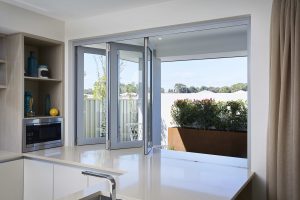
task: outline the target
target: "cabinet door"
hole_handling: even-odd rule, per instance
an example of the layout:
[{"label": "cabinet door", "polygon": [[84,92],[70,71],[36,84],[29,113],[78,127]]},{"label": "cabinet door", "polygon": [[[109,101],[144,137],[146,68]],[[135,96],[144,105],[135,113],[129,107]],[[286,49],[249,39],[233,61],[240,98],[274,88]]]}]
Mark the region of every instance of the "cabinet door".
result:
[{"label": "cabinet door", "polygon": [[88,186],[90,187],[96,185],[98,185],[100,190],[103,191],[110,192],[110,184],[108,180],[103,178],[94,177],[90,176],[88,176]]},{"label": "cabinet door", "polygon": [[22,159],[20,160],[13,161],[2,163],[0,163],[0,199],[7,200],[22,200],[23,198],[23,161]]},{"label": "cabinet door", "polygon": [[45,162],[38,161],[25,159],[24,162],[24,200],[52,200],[53,198],[53,164]]},{"label": "cabinet door", "polygon": [[87,183],[87,177],[81,174],[82,170],[83,169],[67,166],[54,164],[54,199],[62,198],[63,197],[79,191],[86,188],[88,186]]}]

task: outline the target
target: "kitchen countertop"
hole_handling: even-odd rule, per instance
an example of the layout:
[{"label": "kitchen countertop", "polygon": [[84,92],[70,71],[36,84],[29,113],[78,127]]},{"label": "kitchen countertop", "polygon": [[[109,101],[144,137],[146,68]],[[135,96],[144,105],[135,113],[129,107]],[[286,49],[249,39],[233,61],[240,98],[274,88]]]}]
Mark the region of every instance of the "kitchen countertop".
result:
[{"label": "kitchen countertop", "polygon": [[13,152],[1,151],[0,149],[0,163],[5,162],[11,161],[14,160],[20,159],[22,158],[22,154],[12,153]]},{"label": "kitchen countertop", "polygon": [[207,200],[224,199],[233,199],[252,178],[254,174],[247,169],[247,160],[245,159],[192,153],[181,152],[158,149],[154,149],[150,155],[144,156],[142,148],[115,150],[110,151],[106,150],[104,145],[88,145],[90,146],[64,147],[44,150],[23,154],[25,158],[38,159],[46,161],[77,166],[108,173],[115,176],[117,184],[117,195],[124,197],[130,197],[130,199],[158,200],[169,199],[175,200],[190,199],[203,199]]}]

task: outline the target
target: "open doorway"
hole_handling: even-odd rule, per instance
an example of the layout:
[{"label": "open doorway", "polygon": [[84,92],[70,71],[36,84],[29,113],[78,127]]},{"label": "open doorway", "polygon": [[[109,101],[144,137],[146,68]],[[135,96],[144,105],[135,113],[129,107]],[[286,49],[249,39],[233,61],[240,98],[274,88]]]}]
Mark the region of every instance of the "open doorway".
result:
[{"label": "open doorway", "polygon": [[168,35],[158,36],[151,38],[155,45],[157,57],[161,60],[161,144],[166,148],[170,150],[181,151],[247,158],[248,96],[248,81],[247,25],[221,28]]},{"label": "open doorway", "polygon": [[[90,78],[83,79],[86,72],[80,71],[78,80],[82,79],[78,86],[82,93],[78,92],[77,127],[77,135],[84,135],[82,144],[93,144],[108,142],[117,148],[126,148],[157,145],[165,147],[170,150],[183,151],[247,158],[248,118],[248,46],[248,22],[242,22],[214,25],[197,29],[189,28],[185,30],[170,31],[167,27],[165,31],[133,37],[124,36],[112,41],[107,38],[89,41],[80,47],[104,50],[106,54],[92,53],[94,57],[101,57],[102,61],[106,60],[106,64],[102,70],[89,73],[99,74],[91,86],[95,89],[101,77],[106,77],[106,81],[101,85],[106,86],[105,94],[110,92],[110,96],[100,96],[100,101],[94,91],[84,87],[84,81],[89,82]],[[84,103],[80,103],[80,99],[106,102],[106,112],[100,112],[91,107],[90,112],[81,108]],[[196,130],[208,131],[209,140],[205,138],[185,139],[189,134],[182,129],[188,129],[192,135],[199,135]],[[88,121],[89,114],[96,110],[96,117]],[[173,134],[169,129],[177,129],[176,138],[168,137]],[[86,67],[96,68],[102,67],[104,62],[97,65],[87,65]],[[93,126],[90,133],[82,128],[88,128],[90,122]],[[237,139],[230,140],[230,135],[237,135]],[[206,148],[197,150],[198,146]],[[198,141],[205,141],[199,145]],[[145,69],[151,73],[146,74]],[[106,124],[105,128],[100,124]],[[192,144],[192,148],[187,146]],[[82,66],[86,63],[82,62]]]}]

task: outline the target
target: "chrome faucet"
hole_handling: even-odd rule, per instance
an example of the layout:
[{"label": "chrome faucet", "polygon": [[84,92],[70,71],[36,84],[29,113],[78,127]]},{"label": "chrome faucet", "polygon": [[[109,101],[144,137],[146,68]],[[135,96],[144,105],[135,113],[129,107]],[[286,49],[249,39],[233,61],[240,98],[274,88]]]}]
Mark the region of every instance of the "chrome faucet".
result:
[{"label": "chrome faucet", "polygon": [[116,200],[116,182],[113,176],[106,174],[99,173],[88,171],[83,171],[82,174],[85,175],[97,177],[102,178],[104,178],[110,181],[111,185],[111,187],[110,196],[111,200]]}]

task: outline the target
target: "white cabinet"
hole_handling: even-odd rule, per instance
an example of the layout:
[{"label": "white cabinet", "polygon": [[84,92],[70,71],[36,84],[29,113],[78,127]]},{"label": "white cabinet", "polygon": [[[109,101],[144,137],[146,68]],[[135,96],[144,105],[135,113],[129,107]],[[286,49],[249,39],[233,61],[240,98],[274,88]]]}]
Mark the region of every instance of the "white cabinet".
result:
[{"label": "white cabinet", "polygon": [[53,198],[53,164],[51,163],[25,159],[24,162],[24,200],[52,200]]},{"label": "white cabinet", "polygon": [[90,177],[81,174],[86,169],[76,167],[58,164],[36,160],[24,159],[24,200],[53,200],[61,198],[84,189],[89,186],[96,184],[103,183],[103,189],[110,191],[108,182],[98,178]]},{"label": "white cabinet", "polygon": [[1,163],[0,164],[0,199],[3,200],[22,200],[23,198],[23,160],[21,159],[19,160],[12,161]]},{"label": "white cabinet", "polygon": [[62,165],[54,164],[54,199],[57,199],[79,191],[87,187],[88,185],[88,177],[81,174],[82,170],[84,169],[79,168]]},{"label": "white cabinet", "polygon": [[104,191],[109,192],[110,190],[110,183],[107,179],[101,178],[96,177],[88,176],[88,184],[89,188],[91,186],[97,185],[99,186],[98,188],[102,191]]}]

